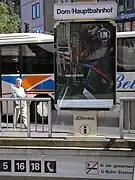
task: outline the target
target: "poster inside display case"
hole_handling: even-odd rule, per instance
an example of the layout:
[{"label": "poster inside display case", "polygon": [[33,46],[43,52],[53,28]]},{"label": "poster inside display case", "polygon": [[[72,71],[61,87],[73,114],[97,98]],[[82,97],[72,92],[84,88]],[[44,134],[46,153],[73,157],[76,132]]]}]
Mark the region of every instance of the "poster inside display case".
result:
[{"label": "poster inside display case", "polygon": [[112,21],[94,21],[84,22],[61,22],[57,23],[55,30],[55,102],[60,109],[110,109],[116,102],[116,24]]},{"label": "poster inside display case", "polygon": [[123,23],[117,23],[117,31],[119,32],[123,32]]},{"label": "poster inside display case", "polygon": [[132,24],[132,31],[135,31],[135,21],[133,21]]},{"label": "poster inside display case", "polygon": [[125,22],[124,25],[124,31],[131,31],[131,22]]}]

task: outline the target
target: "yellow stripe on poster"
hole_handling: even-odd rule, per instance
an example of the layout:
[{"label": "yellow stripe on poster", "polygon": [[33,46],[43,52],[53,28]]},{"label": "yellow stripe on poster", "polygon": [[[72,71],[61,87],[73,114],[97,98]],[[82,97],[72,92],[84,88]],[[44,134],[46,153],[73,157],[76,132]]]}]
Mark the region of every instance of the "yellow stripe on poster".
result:
[{"label": "yellow stripe on poster", "polygon": [[73,19],[69,21],[66,22],[71,22],[75,21],[78,22],[83,21],[81,22],[88,21],[90,22],[93,21],[91,22],[96,21],[102,21],[100,22],[105,21],[110,21],[110,24],[111,22],[114,26],[115,24],[115,23],[114,19],[85,19],[79,18],[81,19],[78,18],[74,19],[76,18]]},{"label": "yellow stripe on poster", "polygon": [[72,21],[74,21],[79,22],[77,21],[81,22],[80,21],[84,22],[85,21],[89,21],[90,22],[91,20],[92,22],[97,20],[95,19],[85,19],[79,18],[81,19],[77,18],[76,19],[72,19]]},{"label": "yellow stripe on poster", "polygon": [[73,2],[97,2],[97,0],[73,0]]}]

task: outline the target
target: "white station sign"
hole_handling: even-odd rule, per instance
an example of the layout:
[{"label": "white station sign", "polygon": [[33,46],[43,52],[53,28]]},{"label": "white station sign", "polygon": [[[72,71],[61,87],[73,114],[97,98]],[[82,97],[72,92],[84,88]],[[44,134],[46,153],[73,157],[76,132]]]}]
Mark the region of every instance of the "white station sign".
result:
[{"label": "white station sign", "polygon": [[65,20],[82,19],[109,19],[116,18],[117,16],[117,5],[115,1],[104,1],[100,2],[78,3],[70,3],[60,4],[58,3],[54,4],[54,19],[57,20]]},{"label": "white station sign", "polygon": [[41,154],[38,152],[40,154],[26,154],[16,153],[16,155],[14,150],[14,154],[6,153],[0,154],[0,176],[25,176],[48,177],[66,177],[79,178],[96,179],[100,178],[101,179],[113,179],[132,180],[133,173],[133,169],[134,157],[130,157],[104,156],[96,156],[95,154],[90,156],[86,155],[61,155],[60,153],[56,155]]}]

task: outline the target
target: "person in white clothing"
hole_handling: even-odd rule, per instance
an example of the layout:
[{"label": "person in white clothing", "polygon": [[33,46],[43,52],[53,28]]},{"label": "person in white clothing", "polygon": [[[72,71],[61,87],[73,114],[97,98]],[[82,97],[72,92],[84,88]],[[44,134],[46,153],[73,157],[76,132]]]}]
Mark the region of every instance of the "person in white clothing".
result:
[{"label": "person in white clothing", "polygon": [[[24,128],[27,128],[27,105],[26,101],[22,101],[18,100],[17,102],[16,100],[14,104],[15,108],[15,113],[16,111],[14,119],[14,125],[17,126],[17,122],[20,114],[22,116],[22,120],[24,125]],[[20,98],[24,98],[27,97],[23,87],[22,86],[22,80],[21,78],[17,78],[16,81],[16,86],[13,86],[11,87],[12,97],[22,99]]]}]

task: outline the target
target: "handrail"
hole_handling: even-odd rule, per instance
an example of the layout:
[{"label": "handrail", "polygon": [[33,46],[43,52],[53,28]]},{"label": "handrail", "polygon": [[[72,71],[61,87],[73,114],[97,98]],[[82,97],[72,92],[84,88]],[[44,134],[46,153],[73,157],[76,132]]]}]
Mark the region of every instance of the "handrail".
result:
[{"label": "handrail", "polygon": [[125,101],[135,101],[135,97],[120,97],[120,100]]},{"label": "handrail", "polygon": [[23,101],[51,101],[51,98],[0,98],[0,101],[14,101],[18,100]]},{"label": "handrail", "polygon": [[123,125],[123,121],[124,115],[123,117],[124,112],[123,108],[124,104],[123,106],[123,100],[120,99],[120,117],[119,122],[120,134],[120,138],[123,139],[124,133],[123,134],[124,129]]}]

